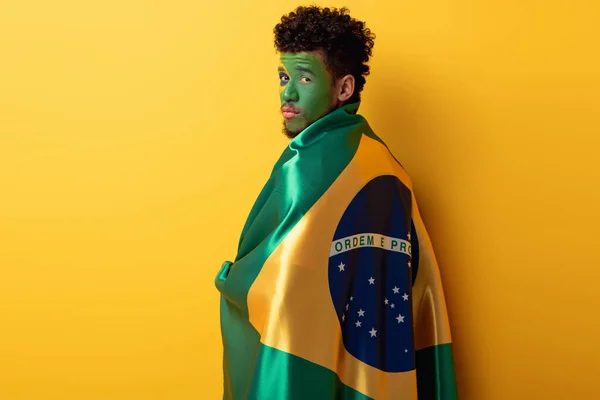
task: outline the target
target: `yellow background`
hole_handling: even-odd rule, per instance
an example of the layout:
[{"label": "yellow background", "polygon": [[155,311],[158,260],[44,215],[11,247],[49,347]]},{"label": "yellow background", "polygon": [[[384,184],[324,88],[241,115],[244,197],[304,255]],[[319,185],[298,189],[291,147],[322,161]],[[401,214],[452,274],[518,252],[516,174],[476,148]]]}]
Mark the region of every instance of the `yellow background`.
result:
[{"label": "yellow background", "polygon": [[[278,1],[12,1],[0,2],[0,399],[218,399],[221,393],[221,354],[217,294],[212,281],[223,260],[234,258],[238,236],[250,208],[286,141],[280,133],[276,63],[271,31],[279,17],[297,4]],[[378,35],[361,110],[403,163],[415,182],[416,193],[441,264],[454,337],[461,399],[473,400],[540,399],[590,399],[600,397],[596,380],[600,369],[599,268],[598,240],[600,236],[599,100],[597,7],[585,2],[517,0],[348,1],[344,3]]]}]

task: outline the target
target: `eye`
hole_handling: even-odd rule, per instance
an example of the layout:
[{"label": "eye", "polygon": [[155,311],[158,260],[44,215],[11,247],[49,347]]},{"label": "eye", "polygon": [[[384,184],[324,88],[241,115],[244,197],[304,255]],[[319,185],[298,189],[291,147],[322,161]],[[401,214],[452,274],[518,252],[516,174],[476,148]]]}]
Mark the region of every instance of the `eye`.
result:
[{"label": "eye", "polygon": [[282,87],[283,86],[289,81],[289,77],[285,74],[284,73],[280,73],[279,75],[280,79],[280,83]]},{"label": "eye", "polygon": [[311,79],[307,77],[303,77],[300,79],[301,83],[310,83],[311,81]]}]

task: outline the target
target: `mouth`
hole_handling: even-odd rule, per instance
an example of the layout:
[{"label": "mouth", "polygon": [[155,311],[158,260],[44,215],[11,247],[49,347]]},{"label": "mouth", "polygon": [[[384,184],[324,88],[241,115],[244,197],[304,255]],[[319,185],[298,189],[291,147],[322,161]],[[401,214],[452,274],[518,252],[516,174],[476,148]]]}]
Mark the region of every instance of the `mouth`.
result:
[{"label": "mouth", "polygon": [[299,115],[301,111],[297,109],[289,106],[283,106],[281,109],[282,114],[285,119],[291,119]]}]

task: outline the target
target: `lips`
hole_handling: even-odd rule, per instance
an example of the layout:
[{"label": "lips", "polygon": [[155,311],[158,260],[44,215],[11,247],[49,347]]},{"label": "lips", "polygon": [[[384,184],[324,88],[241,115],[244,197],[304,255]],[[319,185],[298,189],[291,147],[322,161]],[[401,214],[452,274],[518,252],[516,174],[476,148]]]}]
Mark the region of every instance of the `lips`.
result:
[{"label": "lips", "polygon": [[290,106],[283,106],[281,109],[283,116],[286,119],[290,119],[295,117],[299,115],[300,114],[300,110]]}]

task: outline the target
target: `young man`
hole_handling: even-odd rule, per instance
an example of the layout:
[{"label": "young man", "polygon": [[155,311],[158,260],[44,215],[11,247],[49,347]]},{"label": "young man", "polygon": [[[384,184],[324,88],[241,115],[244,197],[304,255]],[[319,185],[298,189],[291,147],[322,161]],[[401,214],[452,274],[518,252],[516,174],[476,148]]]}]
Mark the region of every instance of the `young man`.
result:
[{"label": "young man", "polygon": [[275,28],[275,45],[281,56],[278,70],[284,133],[291,139],[251,211],[241,235],[236,262],[224,262],[215,282],[221,294],[221,320],[224,349],[224,399],[453,399],[456,393],[450,331],[437,263],[413,194],[410,179],[358,110],[375,36],[359,21],[352,19],[345,10],[301,7],[283,18]]}]

